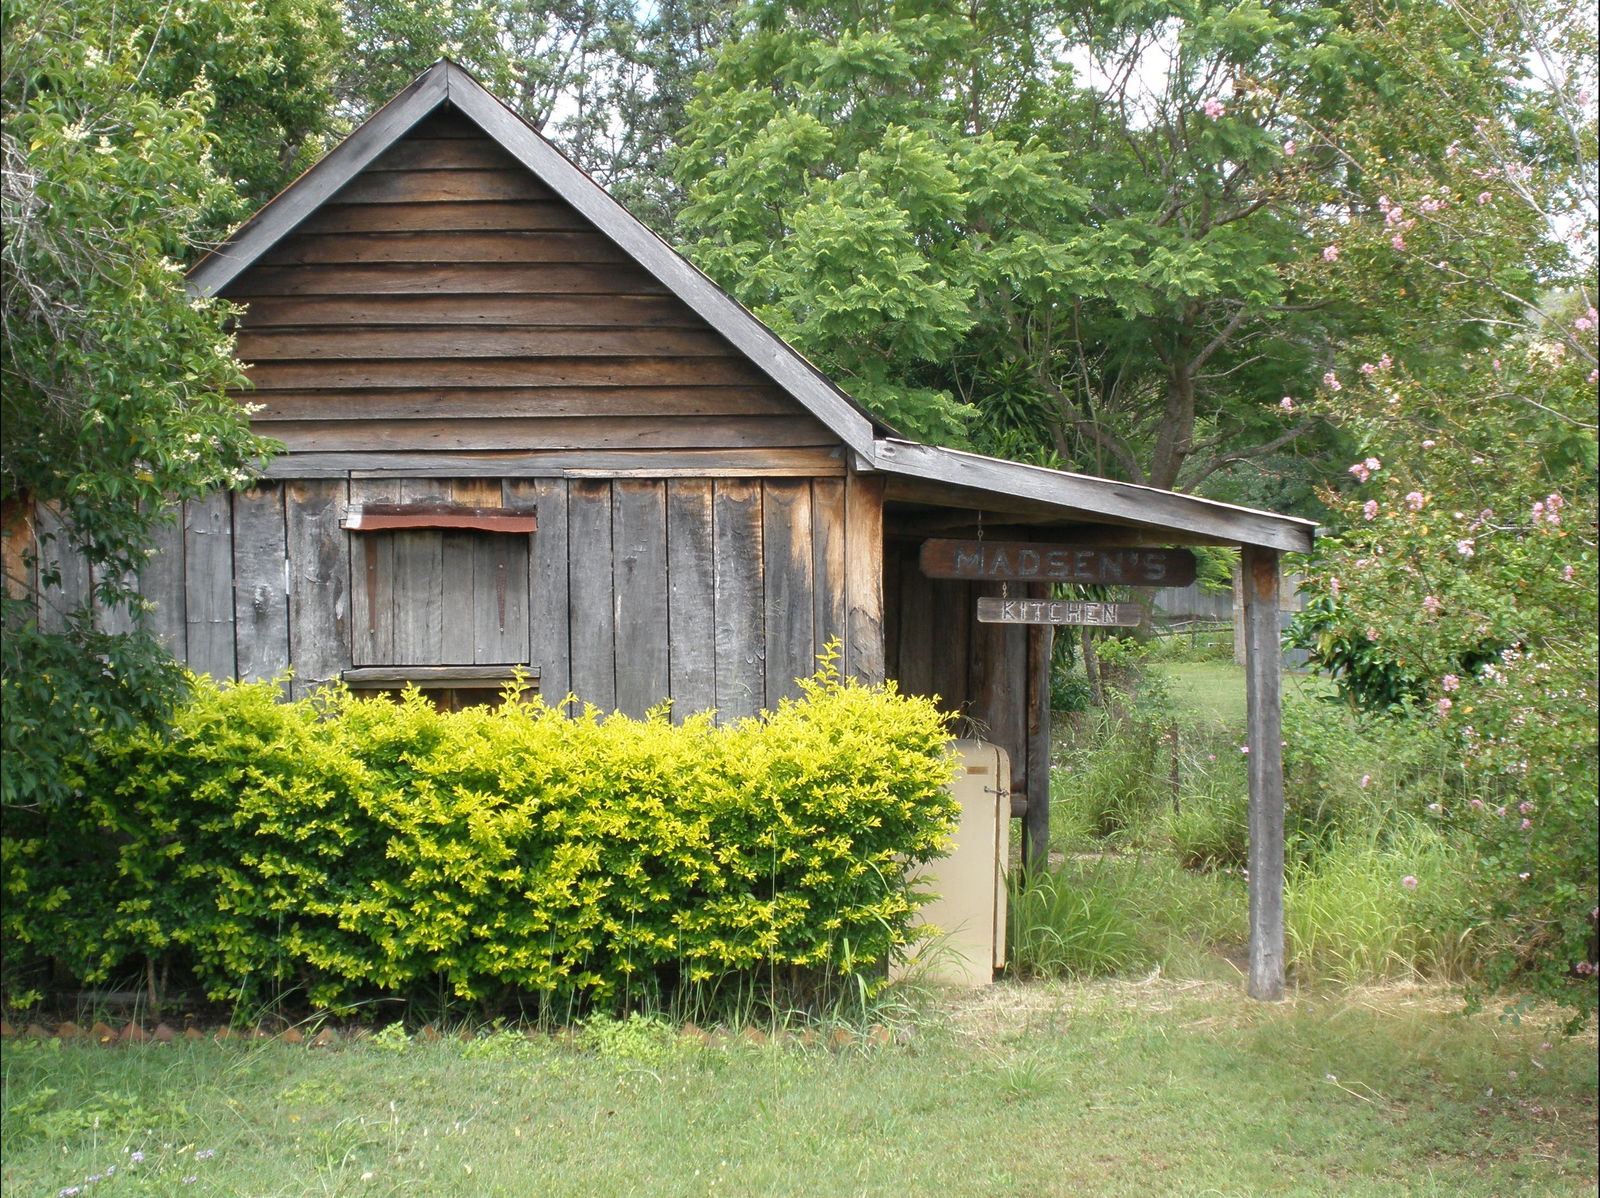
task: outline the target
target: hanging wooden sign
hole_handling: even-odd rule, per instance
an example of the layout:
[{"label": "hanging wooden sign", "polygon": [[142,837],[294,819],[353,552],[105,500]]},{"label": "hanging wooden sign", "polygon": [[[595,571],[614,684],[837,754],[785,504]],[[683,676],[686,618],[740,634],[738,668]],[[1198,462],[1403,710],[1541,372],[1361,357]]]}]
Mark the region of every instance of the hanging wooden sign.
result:
[{"label": "hanging wooden sign", "polygon": [[1047,600],[982,597],[977,600],[977,620],[983,623],[1133,627],[1141,623],[1142,613],[1139,604],[1067,600]]},{"label": "hanging wooden sign", "polygon": [[1193,554],[1186,550],[1096,546],[1049,543],[970,541],[933,539],[923,542],[920,557],[921,571],[928,577],[978,580],[1051,582],[1084,585],[1135,585],[1165,587],[1184,587],[1195,580],[1196,569]]}]

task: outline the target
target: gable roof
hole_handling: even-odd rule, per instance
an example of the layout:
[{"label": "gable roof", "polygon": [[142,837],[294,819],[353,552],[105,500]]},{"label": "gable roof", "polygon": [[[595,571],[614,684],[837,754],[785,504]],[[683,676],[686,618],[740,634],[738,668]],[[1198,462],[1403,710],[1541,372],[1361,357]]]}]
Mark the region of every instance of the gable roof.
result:
[{"label": "gable roof", "polygon": [[1295,552],[1309,551],[1315,523],[1166,491],[904,441],[867,413],[801,355],[622,206],[524,120],[448,59],[434,64],[189,271],[188,286],[195,295],[216,296],[423,119],[448,104],[462,113],[721,335],[854,452],[856,469],[914,482],[931,501],[981,510],[988,501],[1022,501],[1065,521],[1104,520],[1121,526]]}]

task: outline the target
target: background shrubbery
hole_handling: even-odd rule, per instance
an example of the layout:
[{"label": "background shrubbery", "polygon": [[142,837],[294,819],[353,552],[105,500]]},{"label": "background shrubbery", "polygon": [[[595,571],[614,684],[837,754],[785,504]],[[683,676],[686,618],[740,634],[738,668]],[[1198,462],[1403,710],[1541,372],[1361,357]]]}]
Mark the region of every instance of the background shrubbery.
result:
[{"label": "background shrubbery", "polygon": [[8,997],[23,1000],[45,964],[86,982],[142,974],[196,982],[210,998],[258,1001],[300,986],[314,1006],[341,1008],[370,995],[443,992],[491,1006],[508,999],[616,1007],[757,972],[807,986],[875,974],[904,939],[919,898],[904,885],[905,864],[939,856],[953,821],[944,721],[929,702],[821,674],[775,713],[720,728],[701,715],[674,726],[664,709],[641,721],[589,711],[575,720],[540,702],[443,714],[414,692],[398,703],[335,692],[288,704],[270,683],[219,688],[200,681],[168,730],[106,735],[93,762],[77,766],[77,802],[48,815],[9,811],[3,845]]}]

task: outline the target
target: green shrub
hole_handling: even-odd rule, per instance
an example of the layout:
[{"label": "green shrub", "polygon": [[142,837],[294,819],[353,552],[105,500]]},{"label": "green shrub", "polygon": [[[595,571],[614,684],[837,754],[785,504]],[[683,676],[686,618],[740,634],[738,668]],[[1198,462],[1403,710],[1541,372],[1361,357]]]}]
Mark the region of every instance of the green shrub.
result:
[{"label": "green shrub", "polygon": [[86,981],[157,963],[190,975],[211,997],[253,1000],[299,985],[315,1006],[342,1007],[367,994],[436,991],[488,1002],[513,994],[614,1005],[763,968],[836,978],[876,975],[902,942],[920,898],[905,885],[905,867],[941,854],[954,821],[944,720],[930,703],[823,672],[775,712],[720,728],[701,716],[674,727],[663,709],[640,721],[590,710],[573,719],[540,702],[441,714],[413,691],[397,703],[336,692],[288,704],[270,683],[218,688],[200,682],[166,734],[145,731],[105,737],[98,759],[78,772],[81,802],[65,812],[5,827],[7,985],[16,993],[20,968],[50,957]]}]

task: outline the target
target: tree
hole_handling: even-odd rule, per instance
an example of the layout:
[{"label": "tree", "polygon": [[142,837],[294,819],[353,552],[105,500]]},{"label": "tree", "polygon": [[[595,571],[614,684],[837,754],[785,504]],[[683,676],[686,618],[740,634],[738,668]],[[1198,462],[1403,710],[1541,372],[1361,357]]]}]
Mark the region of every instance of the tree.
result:
[{"label": "tree", "polygon": [[[39,502],[59,513],[60,544],[44,538],[38,567],[49,584],[62,552],[82,553],[93,574],[94,607],[106,612],[138,602],[131,579],[147,557],[152,525],[173,501],[245,482],[268,445],[249,433],[242,411],[226,390],[243,384],[242,368],[232,358],[226,305],[191,300],[183,287],[183,263],[194,250],[189,234],[236,205],[236,190],[216,168],[211,121],[220,115],[211,71],[205,62],[184,82],[164,54],[181,31],[163,6],[7,2],[3,5],[4,255],[0,491],[9,518]],[[12,593],[17,580],[7,579],[4,691],[4,804],[60,802],[70,791],[67,759],[88,749],[97,727],[160,716],[176,685],[177,672],[147,637],[107,632],[90,608],[39,612]],[[232,24],[233,4],[191,6],[201,32],[232,28],[241,36],[270,36],[274,23]],[[282,144],[280,125],[252,143],[237,137],[229,165],[252,161],[263,145]],[[221,44],[219,61],[252,62],[250,51]]]},{"label": "tree", "polygon": [[1469,787],[1458,804],[1433,814],[1479,849],[1478,916],[1499,935],[1487,987],[1515,979],[1586,1014],[1595,1007],[1597,711],[1596,390],[1596,213],[1595,34],[1591,12],[1557,0],[1494,0],[1468,7],[1452,3],[1373,11],[1362,32],[1373,50],[1403,64],[1433,101],[1409,123],[1372,122],[1356,116],[1310,134],[1343,164],[1345,185],[1325,209],[1324,225],[1303,269],[1333,275],[1377,317],[1373,331],[1329,365],[1316,406],[1359,440],[1347,487],[1331,497],[1343,528],[1322,542],[1309,579],[1315,598],[1303,635],[1357,704],[1427,722],[1455,745]]}]

